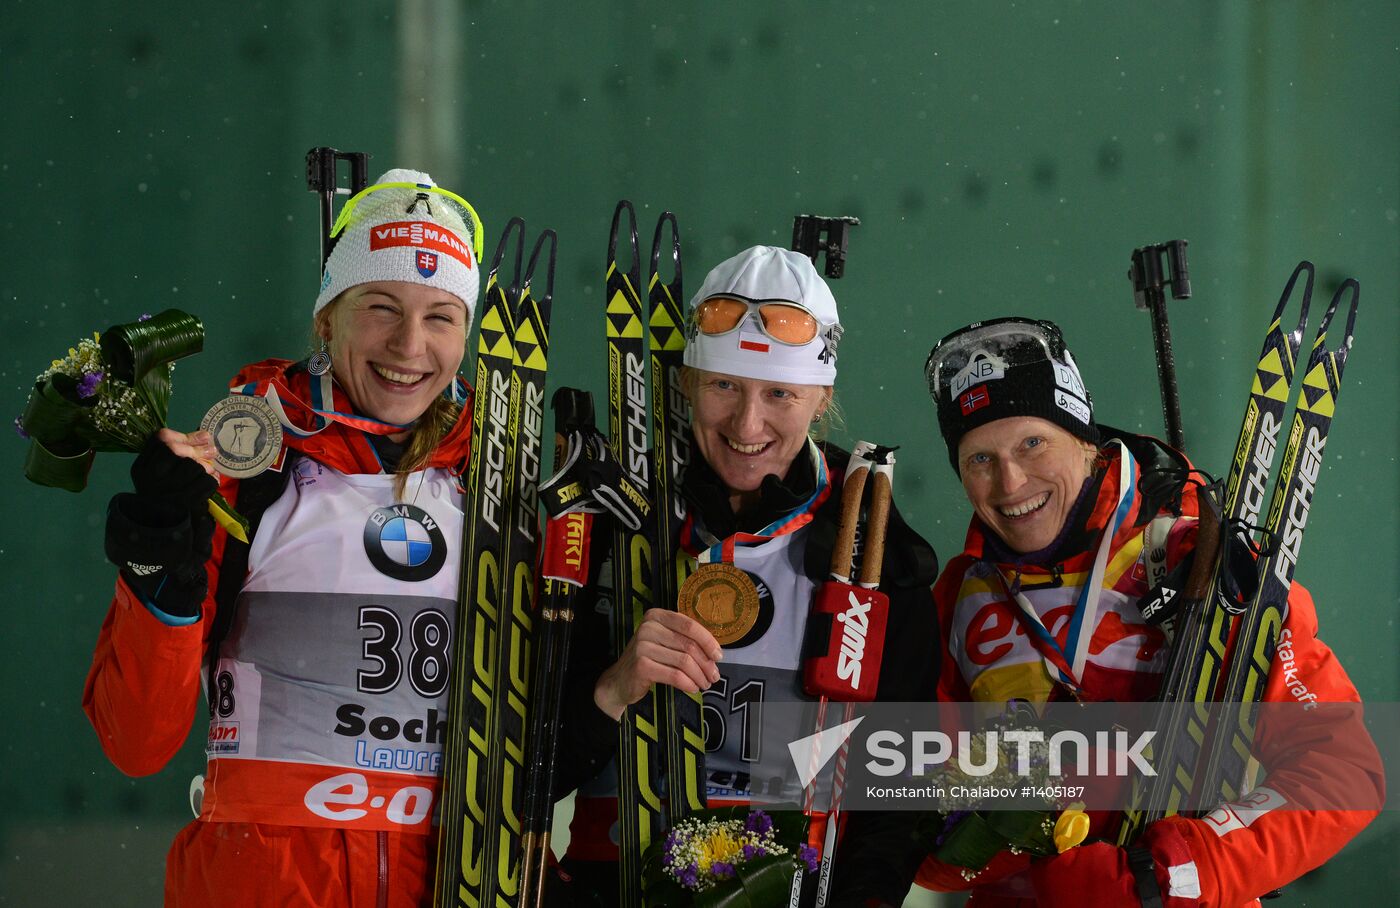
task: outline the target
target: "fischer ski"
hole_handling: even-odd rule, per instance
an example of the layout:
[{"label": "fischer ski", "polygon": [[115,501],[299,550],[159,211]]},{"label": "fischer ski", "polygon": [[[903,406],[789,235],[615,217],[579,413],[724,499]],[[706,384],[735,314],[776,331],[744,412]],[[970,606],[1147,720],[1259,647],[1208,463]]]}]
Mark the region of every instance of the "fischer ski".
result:
[{"label": "fischer ski", "polygon": [[[494,875],[489,867],[482,902],[501,908],[515,906],[522,884],[522,805],[529,715],[535,707],[531,702],[531,659],[534,630],[536,577],[535,570],[539,534],[538,491],[541,468],[543,417],[557,239],[554,230],[544,230],[536,242],[526,270],[513,323],[509,419],[510,430],[506,461],[513,464],[513,493],[504,499],[509,528],[501,554],[501,587],[508,593],[502,607],[494,666],[497,676],[487,749],[488,802],[487,811],[488,854],[495,857]],[[535,293],[536,270],[547,242],[549,249],[540,294]]]},{"label": "fischer ski", "polygon": [[[510,402],[514,358],[514,304],[519,297],[525,223],[516,217],[507,224],[496,249],[489,272],[480,321],[473,401],[473,434],[464,509],[464,528],[458,602],[451,661],[448,719],[449,736],[445,746],[439,800],[440,820],[433,906],[440,908],[482,905],[495,870],[493,858],[498,844],[487,819],[493,799],[488,770],[498,694],[498,636],[502,631],[502,547],[510,530],[512,473]],[[510,285],[502,287],[498,272],[513,234],[517,234],[514,276]]]},{"label": "fischer ski", "polygon": [[[1352,341],[1358,285],[1350,279],[1339,289],[1323,318],[1304,374],[1303,387],[1286,445],[1281,437],[1315,278],[1312,263],[1300,262],[1284,289],[1265,337],[1223,494],[1221,518],[1202,511],[1195,562],[1175,618],[1177,629],[1159,700],[1164,704],[1158,732],[1157,776],[1150,785],[1137,784],[1118,836],[1119,845],[1134,841],[1149,822],[1179,812],[1191,794],[1229,799],[1240,793],[1253,734],[1252,710],[1243,710],[1234,728],[1210,728],[1212,702],[1255,704],[1260,699],[1286,608],[1286,599],[1342,371]],[[1226,568],[1219,543],[1229,546],[1231,533],[1248,543],[1262,512],[1268,483],[1280,446],[1285,449],[1263,539],[1265,551],[1255,567],[1261,582],[1245,606],[1224,595],[1219,587]],[[1345,337],[1335,351],[1324,346],[1330,323],[1345,290],[1354,291]],[[1285,333],[1280,323],[1300,275],[1306,275],[1297,326]],[[1278,526],[1284,515],[1295,513],[1301,501],[1302,515],[1291,522],[1292,541],[1279,547]]]},{"label": "fischer ski", "polygon": [[[608,361],[608,422],[610,443],[627,477],[649,502],[652,487],[647,447],[646,340],[638,290],[640,266],[635,210],[625,199],[615,209],[610,232],[606,289],[606,333]],[[619,905],[623,908],[639,908],[643,903],[641,876],[643,850],[661,832],[663,821],[659,781],[661,759],[659,694],[657,685],[624,712],[619,723],[618,774],[619,846]],[[647,513],[641,527],[634,531],[616,524],[612,545],[613,611],[612,629],[616,653],[621,654],[654,598],[656,544],[651,515]],[[627,217],[631,267],[624,272],[616,258],[623,212]]]},{"label": "fischer ski", "polygon": [[[655,480],[656,603],[668,609],[676,609],[677,593],[688,572],[689,559],[674,557],[686,511],[679,490],[690,460],[689,404],[679,383],[685,342],[682,290],[681,244],[675,216],[668,210],[659,217],[653,238],[648,287],[652,410],[653,467]],[[705,739],[700,692],[689,693],[664,685],[658,692],[662,713],[666,751],[668,825],[706,807]],[[669,225],[672,277],[667,283],[659,275],[663,233]]]},{"label": "fischer ski", "polygon": [[[1336,292],[1325,313],[1305,369],[1278,480],[1270,504],[1265,534],[1271,544],[1258,566],[1260,581],[1252,602],[1240,617],[1228,673],[1218,701],[1240,707],[1220,716],[1213,731],[1211,749],[1200,781],[1202,794],[1233,800],[1247,791],[1247,767],[1254,738],[1254,706],[1260,702],[1287,610],[1287,600],[1317,483],[1345,363],[1352,345],[1360,288],[1355,279],[1347,279]],[[1348,290],[1351,296],[1344,335],[1336,347],[1329,350],[1325,345],[1333,317]]]}]

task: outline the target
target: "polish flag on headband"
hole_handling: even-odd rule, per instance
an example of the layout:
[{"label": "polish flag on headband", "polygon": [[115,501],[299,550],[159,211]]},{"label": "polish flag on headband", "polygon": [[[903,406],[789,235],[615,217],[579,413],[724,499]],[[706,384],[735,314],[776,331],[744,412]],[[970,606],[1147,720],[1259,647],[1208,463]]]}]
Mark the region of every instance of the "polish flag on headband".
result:
[{"label": "polish flag on headband", "polygon": [[745,319],[739,329],[739,348],[742,350],[763,353],[768,353],[770,349],[770,342],[767,336],[760,331],[751,321],[758,316],[754,314]]}]

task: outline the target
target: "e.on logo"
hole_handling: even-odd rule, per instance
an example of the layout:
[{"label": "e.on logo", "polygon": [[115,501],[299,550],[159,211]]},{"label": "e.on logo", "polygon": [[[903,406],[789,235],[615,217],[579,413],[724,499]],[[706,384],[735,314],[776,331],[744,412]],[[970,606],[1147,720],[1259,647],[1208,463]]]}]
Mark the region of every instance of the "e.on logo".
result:
[{"label": "e.on logo", "polygon": [[433,792],[428,787],[410,786],[399,789],[388,797],[378,794],[371,797],[368,779],[362,773],[348,772],[325,779],[312,786],[306,793],[303,800],[308,810],[322,818],[351,824],[369,815],[364,806],[376,811],[383,810],[385,818],[394,824],[406,826],[417,825],[428,818],[432,810]]},{"label": "e.on logo", "polygon": [[[1026,639],[1026,631],[1010,607],[1003,602],[997,601],[981,607],[968,624],[965,641],[965,654],[971,662],[978,665],[989,665],[1003,658],[1019,645],[1030,647]],[[1042,621],[1053,636],[1063,645],[1064,630],[1075,606],[1070,604],[1050,609],[1041,616]]]}]

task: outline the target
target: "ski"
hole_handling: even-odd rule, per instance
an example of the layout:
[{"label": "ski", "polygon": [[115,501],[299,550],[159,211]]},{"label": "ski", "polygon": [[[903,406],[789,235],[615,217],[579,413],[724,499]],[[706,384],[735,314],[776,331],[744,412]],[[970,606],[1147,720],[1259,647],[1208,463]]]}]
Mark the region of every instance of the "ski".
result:
[{"label": "ski", "polygon": [[[675,610],[679,587],[684,580],[689,559],[675,558],[680,530],[686,513],[679,489],[690,460],[689,405],[679,382],[685,344],[680,236],[674,214],[668,210],[659,217],[653,237],[648,283],[651,384],[651,416],[655,486],[656,604]],[[706,806],[705,741],[700,693],[687,693],[665,685],[659,692],[665,733],[668,823],[672,824]],[[659,272],[665,233],[669,227],[672,280],[663,281]]]},{"label": "ski", "polygon": [[[514,217],[504,230],[491,263],[481,314],[474,377],[473,434],[464,507],[464,525],[458,601],[449,678],[448,739],[445,745],[439,800],[440,819],[433,905],[437,908],[483,905],[482,896],[493,874],[494,836],[489,834],[488,810],[492,797],[487,769],[497,695],[497,640],[501,630],[502,581],[501,548],[509,532],[511,483],[510,396],[514,358],[514,304],[518,297],[525,223]],[[515,269],[511,285],[502,287],[498,273],[511,239],[516,232]]]},{"label": "ski", "polygon": [[[1202,501],[1201,532],[1191,576],[1193,581],[1181,595],[1186,600],[1176,614],[1176,629],[1167,670],[1158,698],[1163,705],[1154,746],[1157,775],[1150,784],[1137,779],[1119,833],[1119,845],[1134,842],[1148,823],[1177,812],[1193,791],[1209,725],[1209,702],[1213,699],[1222,670],[1233,616],[1217,597],[1218,554],[1210,541],[1221,528]],[[1313,264],[1302,261],[1294,271],[1280,297],[1264,339],[1223,494],[1223,526],[1257,523],[1277,450],[1280,430],[1291,391],[1297,355],[1306,326],[1314,276]],[[1300,275],[1306,275],[1297,325],[1286,331],[1282,320]]]},{"label": "ski", "polygon": [[[557,239],[554,230],[544,230],[536,242],[521,287],[511,337],[513,354],[509,396],[509,432],[504,463],[512,464],[513,480],[502,500],[508,527],[501,555],[501,586],[507,593],[501,612],[494,665],[497,675],[487,748],[487,854],[494,857],[494,874],[488,865],[482,902],[500,908],[515,907],[522,883],[522,803],[531,691],[530,662],[534,629],[535,569],[539,531],[537,492],[540,479],[544,404]],[[542,292],[535,292],[537,269],[547,243],[548,255],[541,278]]]},{"label": "ski", "polygon": [[[1240,617],[1228,671],[1218,699],[1231,707],[1217,719],[1206,764],[1200,780],[1202,795],[1230,801],[1245,793],[1248,785],[1248,764],[1254,740],[1256,704],[1260,703],[1287,608],[1287,601],[1316,488],[1345,363],[1352,345],[1360,288],[1353,278],[1340,285],[1323,317],[1305,369],[1277,483],[1270,504],[1265,532],[1269,545],[1258,566],[1260,580],[1253,599]],[[1327,334],[1340,303],[1349,291],[1350,299],[1344,335],[1334,349],[1326,347]]]},{"label": "ski", "polygon": [[[610,232],[606,286],[606,334],[608,365],[608,438],[624,472],[648,501],[651,495],[650,466],[647,449],[646,342],[639,291],[640,263],[635,212],[630,202],[622,200],[615,209]],[[662,809],[658,780],[661,758],[659,700],[655,688],[625,710],[619,723],[618,774],[619,848],[619,906],[637,908],[643,904],[641,884],[641,854],[662,828]],[[652,605],[656,550],[649,515],[639,530],[631,531],[618,525],[614,532],[612,550],[613,600],[612,630],[616,652],[621,654],[642,618],[644,610]],[[625,272],[618,263],[619,228],[626,212],[631,266]]]}]

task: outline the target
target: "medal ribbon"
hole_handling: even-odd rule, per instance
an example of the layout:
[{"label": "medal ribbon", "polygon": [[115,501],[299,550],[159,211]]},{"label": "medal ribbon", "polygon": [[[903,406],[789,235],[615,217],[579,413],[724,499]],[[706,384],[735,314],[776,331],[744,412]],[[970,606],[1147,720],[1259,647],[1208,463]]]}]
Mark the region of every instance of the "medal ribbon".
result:
[{"label": "medal ribbon", "polygon": [[[283,383],[276,379],[268,381],[262,395],[269,403],[285,430],[299,438],[308,438],[322,431],[334,422],[374,435],[387,435],[409,430],[412,426],[389,423],[334,409],[334,383],[329,373],[318,378],[311,376],[310,386],[312,402],[308,403],[299,397]],[[454,401],[460,402],[466,398],[460,377],[454,377],[450,390]],[[253,382],[233,390],[237,393],[256,396],[261,382]],[[313,428],[307,429],[292,420],[288,414],[289,408]],[[326,401],[331,401],[331,409],[323,408]]]},{"label": "medal ribbon", "polygon": [[696,537],[704,537],[707,548],[698,554],[697,564],[722,563],[733,564],[736,546],[756,546],[779,536],[794,532],[811,522],[815,512],[831,493],[825,456],[809,438],[808,449],[814,463],[816,478],[815,488],[811,495],[790,513],[776,520],[756,533],[736,533],[723,540],[715,540],[713,536],[694,524],[693,516],[688,514],[681,535],[684,548],[692,550],[699,548]]},{"label": "medal ribbon", "polygon": [[[1061,648],[1051,633],[1045,626],[1027,597],[1018,589],[1013,595],[1010,584],[999,569],[997,574],[1007,592],[1029,620],[1028,630],[1035,641],[1050,675],[1073,689],[1082,689],[1082,680],[1090,642],[1097,619],[1102,583],[1114,537],[1131,510],[1132,496],[1132,479],[1135,468],[1134,459],[1122,442],[1115,439],[1113,443],[1120,448],[1119,497],[1111,522],[1105,526],[1092,568],[1081,588],[1074,612],[1070,619],[1065,650]],[[1072,663],[1066,654],[1066,650],[1073,653]]]}]

